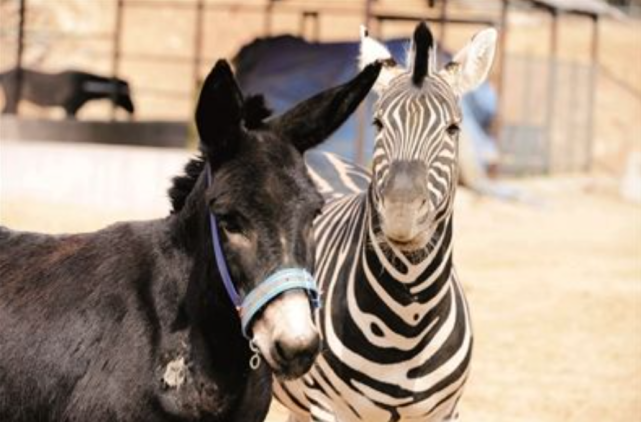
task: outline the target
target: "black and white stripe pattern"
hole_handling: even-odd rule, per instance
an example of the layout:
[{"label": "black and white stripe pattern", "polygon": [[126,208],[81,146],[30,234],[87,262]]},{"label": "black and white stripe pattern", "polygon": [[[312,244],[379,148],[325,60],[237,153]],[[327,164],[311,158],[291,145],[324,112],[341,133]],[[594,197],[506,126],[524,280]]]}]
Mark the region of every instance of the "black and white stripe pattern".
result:
[{"label": "black and white stripe pattern", "polygon": [[[458,95],[447,75],[428,69],[424,80],[418,86],[413,79],[416,70],[397,73],[381,91],[375,110],[374,124],[379,128],[374,154],[372,174],[331,154],[317,153],[307,156],[310,172],[328,201],[315,226],[317,242],[316,276],[325,300],[317,318],[325,348],[309,373],[299,380],[275,383],[275,396],[293,412],[291,421],[373,422],[405,421],[438,422],[456,419],[456,407],[468,375],[473,341],[468,308],[452,260],[452,212],[457,173],[458,125],[462,116],[457,101]],[[409,248],[388,239],[381,228],[382,194],[392,164],[400,161],[426,163],[429,205],[417,219],[428,239],[422,245]]]},{"label": "black and white stripe pattern", "polygon": [[375,145],[373,161],[375,193],[379,193],[386,182],[390,163],[397,161],[418,161],[426,163],[429,170],[428,188],[430,192],[431,209],[448,205],[446,198],[454,192],[455,184],[449,183],[457,178],[457,144],[458,126],[461,120],[461,113],[455,97],[445,80],[438,75],[432,75],[424,84],[422,88],[408,87],[408,77],[398,77],[392,81],[376,106],[374,122],[379,129]]}]

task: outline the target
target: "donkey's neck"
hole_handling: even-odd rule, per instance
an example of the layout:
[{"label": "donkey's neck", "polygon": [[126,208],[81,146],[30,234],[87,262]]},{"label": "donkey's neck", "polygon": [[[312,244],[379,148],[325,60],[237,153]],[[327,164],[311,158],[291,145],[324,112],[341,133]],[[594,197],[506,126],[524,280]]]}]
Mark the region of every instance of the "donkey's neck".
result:
[{"label": "donkey's neck", "polygon": [[[174,276],[170,279],[163,280],[156,294],[162,329],[157,359],[158,375],[166,384],[160,400],[165,408],[185,418],[198,417],[200,412],[216,414],[224,420],[229,420],[229,413],[245,400],[248,385],[269,378],[269,372],[252,372],[249,367],[250,352],[247,340],[242,336],[238,315],[223,286],[215,261],[209,226],[209,211],[205,197],[206,181],[201,175],[181,210],[168,218],[170,246],[164,253],[165,259],[163,263]],[[269,401],[267,396],[265,408]]]},{"label": "donkey's neck", "polygon": [[444,291],[453,270],[452,263],[452,212],[448,213],[437,226],[428,242],[424,247],[410,251],[404,251],[388,240],[381,230],[375,195],[371,186],[366,203],[366,213],[364,233],[363,270],[367,278],[376,278],[380,284],[385,286],[389,295],[397,302],[403,305],[407,305],[411,303],[425,303],[434,299]]},{"label": "donkey's neck", "polygon": [[[238,358],[245,354],[249,355],[247,340],[243,337],[237,312],[225,289],[214,257],[209,218],[209,208],[205,196],[206,184],[204,172],[199,178],[187,199],[184,207],[176,216],[174,226],[174,240],[185,252],[189,259],[187,291],[186,289],[183,302],[185,322],[193,328],[202,329],[210,346],[223,346],[226,350],[223,354],[219,347],[211,353],[220,353],[228,359]],[[237,350],[242,353],[230,356],[229,350]]]}]

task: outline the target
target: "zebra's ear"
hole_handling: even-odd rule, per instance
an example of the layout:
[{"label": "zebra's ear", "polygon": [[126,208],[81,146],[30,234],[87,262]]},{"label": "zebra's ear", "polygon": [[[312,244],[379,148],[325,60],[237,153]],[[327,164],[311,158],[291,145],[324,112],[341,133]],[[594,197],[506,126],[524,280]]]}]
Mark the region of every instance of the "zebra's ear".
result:
[{"label": "zebra's ear", "polygon": [[496,48],[497,32],[494,28],[488,28],[476,34],[468,44],[468,45],[456,54],[451,62],[450,61],[440,73],[449,83],[459,96],[477,88],[482,83],[486,80],[492,65]]},{"label": "zebra's ear", "polygon": [[370,37],[367,28],[361,24],[360,30],[361,42],[360,46],[359,67],[362,71],[368,65],[375,62],[379,62],[383,64],[380,74],[373,88],[378,93],[385,89],[391,80],[402,71],[401,67],[396,63],[387,47],[378,41]]}]

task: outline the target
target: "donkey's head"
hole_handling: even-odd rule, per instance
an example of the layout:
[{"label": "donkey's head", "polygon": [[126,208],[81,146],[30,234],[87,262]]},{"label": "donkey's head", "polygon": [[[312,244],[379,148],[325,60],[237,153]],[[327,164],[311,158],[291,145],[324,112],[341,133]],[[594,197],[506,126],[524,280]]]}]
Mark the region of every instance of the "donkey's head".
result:
[{"label": "donkey's head", "polygon": [[377,131],[373,163],[374,180],[372,190],[382,231],[385,237],[401,249],[410,251],[424,247],[438,225],[451,211],[457,176],[458,139],[462,115],[458,102],[462,94],[475,88],[487,78],[493,60],[497,32],[493,29],[483,30],[441,70],[437,70],[435,46],[431,32],[422,22],[415,29],[407,68],[397,65],[385,46],[369,37],[366,30],[362,28],[361,67],[372,61],[382,61],[386,64],[374,88],[380,96],[374,107],[374,121]]},{"label": "donkey's head", "polygon": [[227,62],[219,61],[204,82],[196,112],[196,123],[211,175],[206,196],[228,269],[236,291],[243,302],[241,311],[243,331],[257,346],[267,362],[276,373],[288,377],[299,376],[308,370],[319,350],[319,337],[313,322],[311,303],[304,283],[313,283],[314,247],[312,223],[324,203],[307,173],[302,154],[306,150],[319,144],[344,122],[368,93],[380,71],[380,64],[367,66],[356,78],[346,84],[323,92],[299,104],[279,117],[264,121],[269,114],[260,97],[244,99]]}]

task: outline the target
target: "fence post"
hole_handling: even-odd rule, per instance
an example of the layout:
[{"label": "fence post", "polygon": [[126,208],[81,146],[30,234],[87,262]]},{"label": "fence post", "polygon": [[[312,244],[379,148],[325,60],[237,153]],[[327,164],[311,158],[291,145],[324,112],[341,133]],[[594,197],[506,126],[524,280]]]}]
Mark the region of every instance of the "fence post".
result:
[{"label": "fence post", "polygon": [[497,59],[496,68],[497,87],[496,91],[498,100],[498,113],[496,118],[491,127],[491,132],[496,138],[501,149],[503,140],[503,125],[505,120],[504,116],[505,110],[505,101],[504,97],[505,87],[505,82],[507,50],[508,15],[508,0],[502,0],[499,34]]},{"label": "fence post", "polygon": [[112,76],[112,86],[113,84],[111,95],[112,99],[111,120],[115,120],[117,98],[118,94],[118,85],[117,80],[119,73],[121,53],[121,38],[123,14],[124,4],[124,0],[116,0],[116,12],[113,37],[112,66],[111,72]]},{"label": "fence post", "polygon": [[588,131],[586,151],[587,155],[583,170],[588,171],[592,169],[593,161],[594,129],[594,110],[596,99],[599,68],[599,15],[593,15],[592,20],[591,60],[590,72],[589,76],[590,80],[590,87],[588,101]]},{"label": "fence post", "polygon": [[[357,110],[356,117],[357,131],[355,143],[355,162],[361,165],[366,165],[365,151],[366,125],[368,124],[367,119],[367,111],[366,106],[367,100],[364,100],[359,106]],[[368,28],[371,18],[372,0],[365,0],[364,21],[364,25]]]},{"label": "fence post", "polygon": [[554,152],[555,124],[556,118],[555,114],[556,104],[557,65],[558,51],[558,37],[559,27],[558,23],[559,15],[557,9],[549,9],[550,15],[552,19],[551,26],[548,66],[548,91],[546,120],[547,126],[547,137],[545,145],[544,160],[544,173],[549,174],[552,170],[553,166]]},{"label": "fence post", "polygon": [[266,5],[265,7],[264,26],[263,33],[264,31],[264,36],[271,36],[272,32],[272,15],[273,11],[274,3],[275,0],[268,0]]},{"label": "fence post", "polygon": [[23,71],[22,67],[24,46],[24,32],[26,8],[26,0],[20,0],[19,9],[19,17],[18,34],[16,56],[16,81],[14,94],[16,100],[14,113],[18,115],[20,101],[22,93]]},{"label": "fence post", "polygon": [[439,27],[439,39],[440,45],[445,46],[446,42],[446,24],[448,13],[448,0],[442,0],[440,15],[439,22],[440,20]]},{"label": "fence post", "polygon": [[195,7],[196,18],[195,26],[194,41],[193,82],[194,80],[192,101],[198,97],[199,90],[201,82],[200,79],[200,70],[202,58],[201,59],[202,51],[202,42],[203,34],[202,36],[204,12],[204,0],[198,0]]}]

